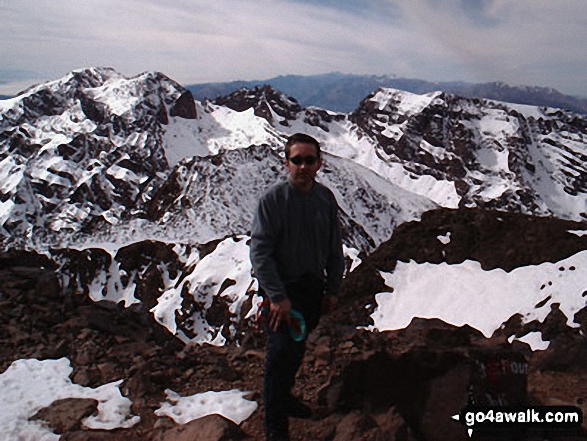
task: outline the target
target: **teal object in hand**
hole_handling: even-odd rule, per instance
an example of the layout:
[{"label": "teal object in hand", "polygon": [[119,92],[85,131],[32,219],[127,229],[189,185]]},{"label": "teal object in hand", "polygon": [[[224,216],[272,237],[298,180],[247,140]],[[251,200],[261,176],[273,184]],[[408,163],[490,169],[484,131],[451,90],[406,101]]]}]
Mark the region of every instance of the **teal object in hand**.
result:
[{"label": "teal object in hand", "polygon": [[298,311],[294,309],[290,309],[290,313],[292,321],[290,327],[290,334],[294,341],[298,342],[304,340],[306,336],[306,332],[307,332],[305,320],[302,314]]}]

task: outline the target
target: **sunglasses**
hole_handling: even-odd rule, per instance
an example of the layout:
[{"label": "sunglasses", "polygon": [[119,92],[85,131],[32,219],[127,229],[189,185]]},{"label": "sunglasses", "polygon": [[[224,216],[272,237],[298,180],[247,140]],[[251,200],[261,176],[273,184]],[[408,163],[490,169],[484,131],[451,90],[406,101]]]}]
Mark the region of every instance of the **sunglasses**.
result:
[{"label": "sunglasses", "polygon": [[289,158],[289,161],[295,165],[301,165],[303,162],[307,165],[313,165],[317,163],[319,159],[317,156],[302,156],[299,155]]}]

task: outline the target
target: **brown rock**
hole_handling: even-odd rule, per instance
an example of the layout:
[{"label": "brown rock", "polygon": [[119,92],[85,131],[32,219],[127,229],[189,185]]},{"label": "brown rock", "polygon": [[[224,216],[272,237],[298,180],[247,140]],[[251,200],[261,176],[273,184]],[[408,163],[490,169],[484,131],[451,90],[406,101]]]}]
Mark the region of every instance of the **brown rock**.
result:
[{"label": "brown rock", "polygon": [[122,376],[118,371],[118,364],[111,362],[104,362],[106,363],[101,363],[97,366],[102,378],[103,383],[107,383],[118,380]]},{"label": "brown rock", "polygon": [[379,439],[387,441],[395,441],[399,440],[406,441],[415,441],[415,439],[412,435],[404,419],[396,412],[395,408],[391,407],[388,412],[384,414],[374,415],[373,417],[379,428]]},{"label": "brown rock", "polygon": [[55,433],[60,434],[73,430],[79,429],[81,425],[81,421],[85,418],[93,414],[97,409],[98,405],[98,401],[94,399],[70,398],[53,401],[55,402],[39,411],[29,419],[33,420],[41,420],[46,421]]},{"label": "brown rock", "polygon": [[354,411],[345,416],[337,426],[335,436],[333,441],[373,440],[376,440],[377,432],[377,426],[374,420],[369,416],[358,411]]},{"label": "brown rock", "polygon": [[460,440],[464,441],[468,438],[467,433],[463,426],[451,419],[452,416],[458,414],[467,403],[467,390],[469,383],[471,367],[465,364],[460,364],[450,369],[444,374],[431,380],[429,384],[429,392],[420,422],[419,429],[426,437],[429,440]]},{"label": "brown rock", "polygon": [[60,441],[142,441],[146,439],[150,439],[131,433],[126,433],[125,431],[107,430],[77,430],[79,431],[69,432],[60,437]]},{"label": "brown rock", "polygon": [[79,349],[75,358],[75,363],[78,365],[88,365],[93,364],[96,359],[103,354],[103,350],[97,344],[92,341],[87,341],[83,343],[80,349]]},{"label": "brown rock", "polygon": [[181,117],[187,119],[197,119],[197,111],[195,105],[194,97],[190,91],[187,90],[181,94],[181,95],[172,106],[169,112],[172,117],[176,116]]},{"label": "brown rock", "polygon": [[100,381],[100,374],[98,370],[94,367],[83,366],[74,369],[73,378],[74,383],[78,384],[82,386],[92,386]]},{"label": "brown rock", "polygon": [[329,345],[317,345],[314,351],[314,354],[317,359],[326,360],[326,361],[330,359],[330,356],[331,350]]},{"label": "brown rock", "polygon": [[217,414],[206,416],[192,421],[186,424],[169,429],[162,432],[154,439],[157,441],[225,441],[241,439],[247,437],[235,423]]}]

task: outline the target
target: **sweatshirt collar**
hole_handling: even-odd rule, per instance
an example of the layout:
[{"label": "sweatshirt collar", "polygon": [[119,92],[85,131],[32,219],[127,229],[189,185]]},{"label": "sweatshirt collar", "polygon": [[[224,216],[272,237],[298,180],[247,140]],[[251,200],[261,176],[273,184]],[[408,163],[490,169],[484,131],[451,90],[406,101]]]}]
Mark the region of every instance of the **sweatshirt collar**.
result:
[{"label": "sweatshirt collar", "polygon": [[308,195],[312,193],[316,187],[318,182],[314,181],[313,185],[309,191],[305,192],[303,191],[297,186],[296,186],[288,177],[287,182],[290,188],[298,194],[303,195]]}]

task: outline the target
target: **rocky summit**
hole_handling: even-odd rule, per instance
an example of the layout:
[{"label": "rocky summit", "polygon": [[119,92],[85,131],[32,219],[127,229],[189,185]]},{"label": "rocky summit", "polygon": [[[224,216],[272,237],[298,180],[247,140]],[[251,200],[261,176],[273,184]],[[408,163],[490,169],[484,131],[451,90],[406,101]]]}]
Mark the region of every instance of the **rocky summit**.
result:
[{"label": "rocky summit", "polygon": [[[161,73],[146,73],[129,79],[111,69],[89,68],[31,88],[11,100],[0,101],[0,275],[0,430],[7,439],[120,440],[189,440],[264,439],[262,387],[265,330],[254,323],[260,300],[248,257],[249,227],[257,198],[271,184],[285,178],[280,147],[288,135],[302,130],[322,142],[325,164],[318,178],[332,189],[339,203],[347,267],[340,306],[325,317],[307,340],[308,349],[294,392],[312,408],[312,419],[291,421],[293,440],[468,440],[467,427],[453,419],[465,406],[567,406],[586,411],[587,316],[586,129],[584,116],[556,109],[525,106],[435,92],[423,96],[386,88],[373,91],[352,114],[307,107],[269,87],[244,90],[208,102],[195,101],[186,89]],[[585,424],[563,430],[556,427],[518,428],[505,434],[513,439],[586,439]],[[474,439],[504,439],[504,433],[473,431]]]}]

